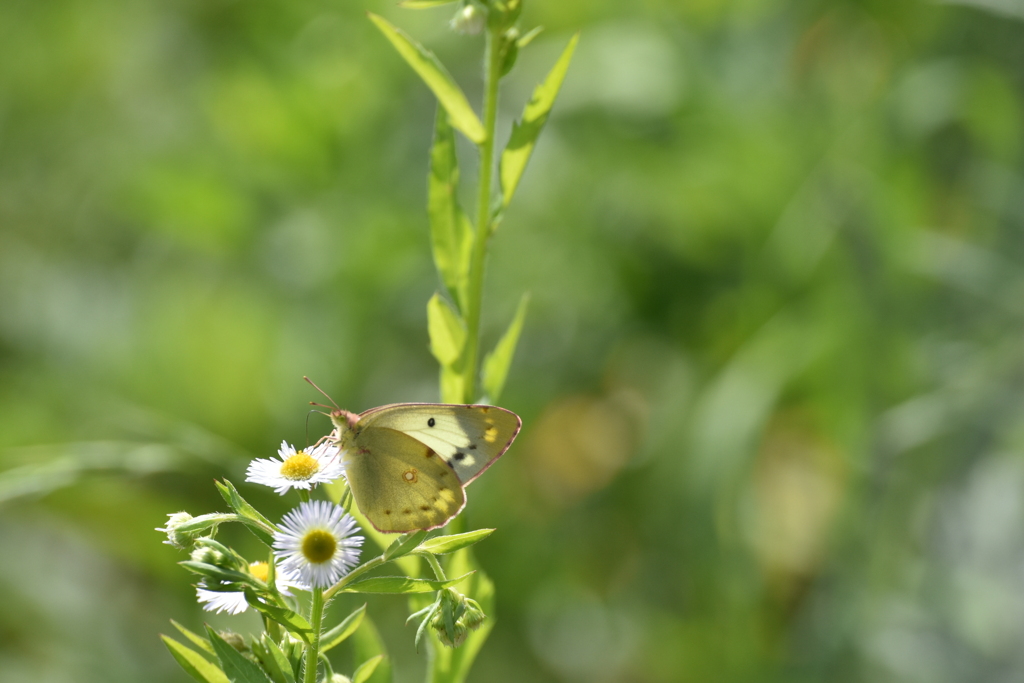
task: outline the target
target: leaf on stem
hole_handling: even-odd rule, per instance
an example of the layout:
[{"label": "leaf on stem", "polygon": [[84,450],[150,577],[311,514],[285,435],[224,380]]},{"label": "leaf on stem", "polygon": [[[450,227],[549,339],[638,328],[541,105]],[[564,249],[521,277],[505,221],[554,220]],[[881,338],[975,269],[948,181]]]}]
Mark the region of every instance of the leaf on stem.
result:
[{"label": "leaf on stem", "polygon": [[546,122],[564,79],[579,38],[579,33],[574,35],[543,83],[536,87],[530,101],[525,108],[521,121],[514,124],[510,139],[501,157],[499,169],[503,208],[508,206],[517,187],[534,148],[537,139]]},{"label": "leaf on stem", "polygon": [[468,217],[458,204],[457,193],[459,174],[454,135],[448,116],[443,107],[439,105],[437,110],[428,184],[428,215],[430,224],[434,261],[442,280],[449,292],[460,306],[464,307],[470,257],[472,248],[473,229]]},{"label": "leaf on stem", "polygon": [[449,114],[452,125],[476,144],[482,144],[486,137],[486,131],[464,94],[452,77],[435,55],[385,19],[373,13],[367,13],[370,19],[393,45],[400,55],[414,70],[434,93],[440,103]]},{"label": "leaf on stem", "polygon": [[294,611],[266,603],[259,599],[253,591],[245,590],[246,598],[248,603],[257,610],[301,638],[304,642],[308,642],[309,637],[313,631],[312,627],[307,619]]},{"label": "leaf on stem", "polygon": [[367,660],[357,668],[352,677],[352,683],[366,683],[370,678],[383,659],[383,655],[378,655]]},{"label": "leaf on stem", "polygon": [[273,683],[258,665],[244,656],[211,628],[207,626],[208,635],[219,659],[223,670],[232,683]]},{"label": "leaf on stem", "polygon": [[388,548],[383,555],[386,561],[406,555],[418,546],[426,536],[427,532],[423,530],[421,530],[400,535]]},{"label": "leaf on stem", "polygon": [[496,530],[492,528],[486,528],[464,533],[435,537],[424,542],[417,548],[417,552],[426,552],[434,554],[448,554],[470,546],[482,540]]},{"label": "leaf on stem", "polygon": [[254,640],[251,644],[251,649],[257,657],[265,670],[275,683],[296,683],[294,671],[290,661],[278,644],[264,633],[259,640]]},{"label": "leaf on stem", "polygon": [[172,655],[182,668],[199,683],[231,683],[231,681],[219,667],[208,660],[202,655],[166,635],[160,635]]},{"label": "leaf on stem", "polygon": [[208,640],[196,634],[179,623],[171,619],[172,625],[195,645],[199,648],[199,652],[205,656],[211,662],[216,661],[216,656],[212,646]]},{"label": "leaf on stem", "polygon": [[355,610],[340,623],[325,633],[321,638],[320,652],[323,653],[328,651],[348,638],[359,628],[366,614],[366,603]]},{"label": "leaf on stem", "polygon": [[270,547],[273,543],[273,532],[277,527],[260,513],[250,504],[244,500],[230,481],[226,479],[222,482],[216,480],[215,485],[226,503],[241,517],[248,528],[264,543]]},{"label": "leaf on stem", "polygon": [[430,341],[431,352],[442,366],[447,367],[453,366],[461,356],[466,342],[467,332],[465,324],[461,317],[446,299],[435,293],[428,302],[427,307],[428,330]]},{"label": "leaf on stem", "polygon": [[503,390],[524,322],[529,300],[529,294],[523,294],[514,317],[509,327],[492,352],[485,357],[482,367],[482,386],[485,394],[490,402],[494,403],[498,401]]},{"label": "leaf on stem", "polygon": [[454,579],[444,581],[425,579],[415,579],[403,576],[395,576],[373,577],[356,581],[342,589],[342,592],[361,593],[377,593],[398,594],[421,593],[431,592],[455,585],[470,576],[471,572]]}]

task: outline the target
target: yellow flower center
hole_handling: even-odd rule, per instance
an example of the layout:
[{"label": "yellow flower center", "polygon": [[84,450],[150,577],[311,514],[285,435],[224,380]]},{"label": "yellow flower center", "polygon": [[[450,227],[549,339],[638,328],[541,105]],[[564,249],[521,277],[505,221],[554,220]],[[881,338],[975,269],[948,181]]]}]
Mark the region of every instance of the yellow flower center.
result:
[{"label": "yellow flower center", "polygon": [[326,530],[320,529],[315,529],[306,533],[302,540],[302,553],[306,559],[312,564],[321,564],[330,560],[333,558],[337,549],[337,540],[333,534]]},{"label": "yellow flower center", "polygon": [[308,480],[319,471],[320,466],[317,460],[303,451],[298,451],[284,461],[280,469],[280,473],[284,478],[295,481],[303,481]]},{"label": "yellow flower center", "polygon": [[263,582],[267,581],[269,574],[269,567],[267,562],[255,562],[250,565],[249,570],[254,577]]}]

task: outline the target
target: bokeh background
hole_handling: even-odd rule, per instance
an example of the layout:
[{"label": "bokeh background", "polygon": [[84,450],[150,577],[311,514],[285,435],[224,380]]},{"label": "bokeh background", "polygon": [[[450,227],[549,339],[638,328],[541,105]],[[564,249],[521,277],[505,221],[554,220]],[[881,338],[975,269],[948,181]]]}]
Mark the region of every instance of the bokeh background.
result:
[{"label": "bokeh background", "polygon": [[[524,418],[523,434],[502,461],[470,489],[469,524],[499,528],[477,551],[498,589],[497,624],[470,681],[873,681],[1019,681],[1024,676],[1024,7],[1019,0],[643,0],[526,0],[522,23],[546,27],[505,82],[499,126],[503,134],[574,30],[583,36],[563,92],[493,248],[486,287],[485,332],[493,344],[527,289],[533,304],[502,403]],[[158,639],[172,617],[196,629],[204,621],[176,552],[154,531],[170,512],[222,510],[212,479],[241,476],[249,459],[324,434],[327,421],[307,412],[309,374],[346,409],[437,398],[437,371],[426,344],[425,302],[436,289],[423,204],[434,99],[364,16],[367,9],[383,14],[433,48],[476,102],[481,40],[449,31],[450,7],[414,13],[380,0],[4,0],[0,19],[0,682],[186,682]],[[401,598],[380,597],[369,605],[401,683],[423,677]],[[242,492],[275,516],[286,502],[246,484]],[[218,628],[256,629],[254,618],[212,618]],[[469,146],[461,149],[467,181],[475,174]],[[256,551],[244,532],[225,530],[229,539]]]}]

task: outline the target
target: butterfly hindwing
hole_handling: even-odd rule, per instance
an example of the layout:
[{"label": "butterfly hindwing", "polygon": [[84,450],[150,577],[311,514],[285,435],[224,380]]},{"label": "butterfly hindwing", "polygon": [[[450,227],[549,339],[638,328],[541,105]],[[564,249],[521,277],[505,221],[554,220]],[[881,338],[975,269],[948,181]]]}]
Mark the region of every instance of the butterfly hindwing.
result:
[{"label": "butterfly hindwing", "polygon": [[346,454],[346,474],[355,500],[366,517],[379,531],[392,533],[440,527],[457,514],[465,504],[465,493],[455,473],[432,448],[394,429],[367,427],[359,430],[354,439],[353,446]]},{"label": "butterfly hindwing", "polygon": [[505,452],[519,431],[522,422],[515,413],[495,406],[446,404],[396,404],[374,409],[360,415],[360,424],[364,429],[385,428],[398,431],[418,441],[438,454],[454,471],[463,485],[467,485]]}]

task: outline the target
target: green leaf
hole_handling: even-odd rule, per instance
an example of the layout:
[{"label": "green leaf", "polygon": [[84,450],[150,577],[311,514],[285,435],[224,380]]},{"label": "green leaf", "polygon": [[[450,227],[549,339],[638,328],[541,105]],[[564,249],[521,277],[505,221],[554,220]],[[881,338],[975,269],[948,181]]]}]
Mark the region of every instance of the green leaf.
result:
[{"label": "green leaf", "polygon": [[440,394],[442,402],[447,403],[461,403],[465,402],[465,376],[453,367],[442,366],[440,372]]},{"label": "green leaf", "polygon": [[367,615],[361,627],[354,634],[352,640],[352,655],[353,661],[366,661],[377,655],[384,655],[385,658],[372,674],[366,683],[391,683],[391,666],[388,660],[386,647],[371,618]]},{"label": "green leaf", "polygon": [[536,27],[520,37],[516,42],[517,46],[521,49],[524,48],[536,38],[543,30],[543,26],[538,26]]},{"label": "green leaf", "polygon": [[546,121],[560,89],[579,38],[578,32],[573,37],[543,83],[536,87],[530,101],[526,106],[521,121],[514,124],[511,137],[501,157],[499,169],[503,208],[508,206],[517,187],[534,148],[537,139]]},{"label": "green leaf", "polygon": [[482,367],[482,386],[486,396],[490,402],[494,403],[498,401],[503,390],[524,322],[529,300],[529,294],[523,294],[514,317],[509,327],[492,352],[485,357]]},{"label": "green leaf", "polygon": [[436,537],[424,542],[415,550],[435,554],[448,554],[470,546],[489,536],[495,529],[484,528],[470,532]]},{"label": "green leaf", "polygon": [[466,574],[455,579],[443,581],[424,579],[417,579],[401,576],[373,577],[353,582],[341,592],[366,593],[382,593],[395,594],[424,593],[431,592],[455,585],[467,578],[470,574]]},{"label": "green leaf", "polygon": [[259,640],[254,640],[251,644],[251,648],[258,658],[264,669],[275,683],[296,683],[293,668],[287,657],[277,644],[265,632]]},{"label": "green leaf", "polygon": [[434,140],[431,152],[431,161],[428,179],[428,215],[430,224],[434,261],[443,282],[451,295],[464,306],[472,244],[473,230],[469,219],[458,204],[457,193],[459,174],[454,135],[445,110],[439,105],[436,113]]},{"label": "green leaf", "polygon": [[223,568],[201,562],[188,560],[177,563],[181,566],[195,573],[229,584],[251,585],[256,580],[251,575],[233,570]]},{"label": "green leaf", "polygon": [[305,642],[309,642],[308,638],[312,631],[312,626],[303,616],[291,610],[262,602],[252,590],[245,590],[246,598],[249,604],[269,618],[285,627],[289,631],[299,636]]},{"label": "green leaf", "polygon": [[227,504],[241,517],[248,528],[264,543],[270,547],[273,543],[273,536],[276,526],[255,509],[251,504],[244,500],[230,481],[226,479],[221,482],[216,480],[215,485]]},{"label": "green leaf", "polygon": [[482,144],[486,137],[486,132],[481,122],[469,104],[464,94],[452,77],[434,54],[412,39],[405,33],[376,14],[368,13],[369,18],[377,26],[398,52],[434,93],[440,103],[449,114],[452,125],[476,144]]},{"label": "green leaf", "polygon": [[440,364],[447,367],[454,365],[461,356],[466,340],[467,334],[465,323],[447,300],[435,293],[428,302],[427,307],[428,329],[430,340],[431,351]]},{"label": "green leaf", "polygon": [[364,683],[369,680],[383,659],[383,655],[378,655],[367,660],[357,668],[352,677],[352,683]]},{"label": "green leaf", "polygon": [[398,6],[407,9],[427,9],[453,3],[457,0],[404,0],[398,3]]},{"label": "green leaf", "polygon": [[207,659],[201,654],[191,649],[166,635],[160,635],[172,655],[183,669],[199,683],[231,683],[231,681],[217,665]]},{"label": "green leaf", "polygon": [[426,536],[427,532],[423,530],[403,534],[396,539],[387,549],[384,554],[384,559],[389,560],[404,556],[410,552],[418,546]]},{"label": "green leaf", "polygon": [[321,644],[320,651],[325,653],[348,638],[358,629],[364,618],[366,613],[366,603],[355,610],[340,623],[325,633],[321,638]]},{"label": "green leaf", "polygon": [[216,661],[216,655],[210,642],[205,638],[196,634],[172,619],[171,623],[187,638],[194,644],[199,647],[199,652],[205,656],[211,662]]},{"label": "green leaf", "polygon": [[273,683],[261,669],[255,663],[244,656],[227,642],[209,626],[207,626],[208,635],[219,659],[224,672],[233,683]]}]

